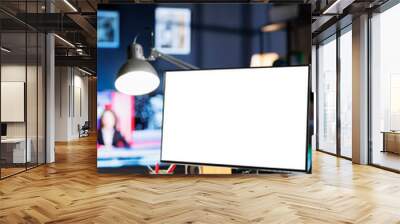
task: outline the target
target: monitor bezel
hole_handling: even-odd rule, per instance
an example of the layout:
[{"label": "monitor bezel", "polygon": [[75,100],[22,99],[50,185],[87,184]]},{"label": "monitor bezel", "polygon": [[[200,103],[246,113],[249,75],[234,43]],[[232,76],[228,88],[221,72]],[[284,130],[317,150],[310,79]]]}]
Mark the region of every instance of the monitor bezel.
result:
[{"label": "monitor bezel", "polygon": [[165,75],[169,72],[184,72],[188,70],[168,70],[164,71],[163,92],[163,103],[161,135],[160,157],[160,161],[164,163],[171,163],[183,165],[213,166],[217,167],[238,168],[263,170],[274,171],[303,172],[308,173],[312,173],[312,158],[311,139],[313,127],[313,117],[311,113],[313,112],[313,108],[310,108],[310,105],[313,106],[312,90],[311,75],[311,65],[290,65],[286,66],[276,67],[271,66],[253,67],[224,68],[212,68],[193,70],[196,71],[219,70],[246,69],[254,69],[277,68],[304,67],[308,69],[307,77],[308,81],[307,92],[307,100],[306,129],[307,127],[306,134],[305,157],[306,159],[304,169],[288,169],[282,168],[249,166],[235,165],[225,164],[203,163],[184,161],[162,160],[164,122],[165,94],[167,75]]}]

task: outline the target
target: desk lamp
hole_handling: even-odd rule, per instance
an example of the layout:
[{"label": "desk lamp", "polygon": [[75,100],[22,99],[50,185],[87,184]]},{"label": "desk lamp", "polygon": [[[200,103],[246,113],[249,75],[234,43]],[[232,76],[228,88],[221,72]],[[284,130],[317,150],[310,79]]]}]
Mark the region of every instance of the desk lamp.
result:
[{"label": "desk lamp", "polygon": [[[152,46],[150,56],[146,58],[143,54],[143,49],[141,45],[136,42],[138,35],[137,35],[134,40],[132,44],[128,47],[128,59],[126,63],[121,67],[117,75],[115,82],[115,86],[118,91],[128,95],[143,95],[151,92],[155,90],[160,84],[160,80],[156,71],[149,61],[153,61],[161,59],[175,65],[180,68],[186,70],[193,70],[198,68],[181,60],[169,55],[164,54],[160,52],[153,47]],[[151,36],[153,37],[155,33],[151,32]]]}]

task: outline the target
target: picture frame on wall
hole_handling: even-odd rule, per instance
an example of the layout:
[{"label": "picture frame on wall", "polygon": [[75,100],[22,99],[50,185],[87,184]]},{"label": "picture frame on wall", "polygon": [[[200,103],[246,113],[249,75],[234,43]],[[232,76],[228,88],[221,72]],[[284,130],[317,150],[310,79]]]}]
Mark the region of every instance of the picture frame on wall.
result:
[{"label": "picture frame on wall", "polygon": [[178,55],[185,55],[190,54],[191,48],[191,13],[190,9],[184,8],[178,8],[158,7],[155,11],[155,18],[156,22],[155,29],[155,45],[156,49],[163,53],[167,54]]},{"label": "picture frame on wall", "polygon": [[97,47],[100,48],[118,48],[120,44],[119,35],[120,34],[119,27],[119,13],[114,11],[98,11],[97,16]]}]

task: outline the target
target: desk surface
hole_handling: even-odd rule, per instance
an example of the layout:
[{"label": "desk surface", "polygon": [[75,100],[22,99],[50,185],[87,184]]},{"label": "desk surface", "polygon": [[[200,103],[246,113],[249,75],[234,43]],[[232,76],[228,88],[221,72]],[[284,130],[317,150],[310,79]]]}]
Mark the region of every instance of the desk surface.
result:
[{"label": "desk surface", "polygon": [[131,148],[108,148],[100,147],[97,151],[97,168],[114,168],[118,167],[141,166],[145,166],[149,165],[152,166],[160,162],[160,148],[149,148],[145,149]]},{"label": "desk surface", "polygon": [[[18,143],[25,142],[25,138],[4,138],[6,139],[1,139],[1,143]],[[28,139],[27,139],[28,141],[30,140]]]},{"label": "desk surface", "polygon": [[400,134],[400,131],[381,131],[381,133],[388,134]]}]

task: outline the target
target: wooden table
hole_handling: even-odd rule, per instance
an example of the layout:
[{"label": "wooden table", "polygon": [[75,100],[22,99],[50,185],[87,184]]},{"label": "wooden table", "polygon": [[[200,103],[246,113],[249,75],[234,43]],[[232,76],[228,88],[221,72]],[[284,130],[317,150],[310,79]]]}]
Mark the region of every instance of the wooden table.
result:
[{"label": "wooden table", "polygon": [[383,134],[383,152],[390,152],[398,154],[400,154],[400,131],[384,131]]}]

